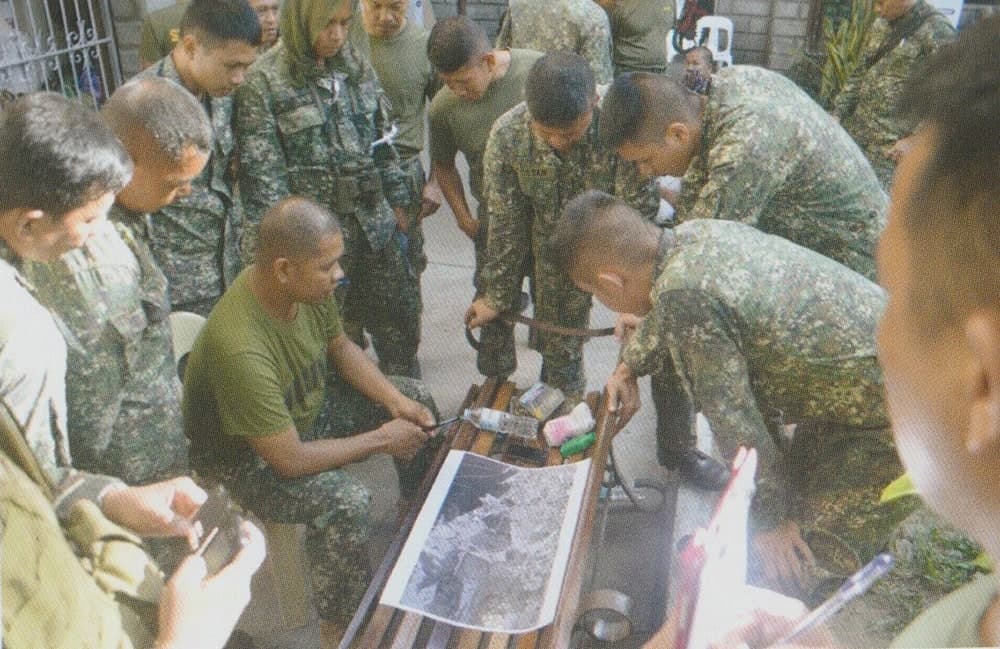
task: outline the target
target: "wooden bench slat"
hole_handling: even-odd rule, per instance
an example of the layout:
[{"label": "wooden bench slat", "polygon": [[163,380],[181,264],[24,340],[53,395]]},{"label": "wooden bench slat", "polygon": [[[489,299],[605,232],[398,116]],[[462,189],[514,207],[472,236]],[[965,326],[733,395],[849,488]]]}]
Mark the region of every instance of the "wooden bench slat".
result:
[{"label": "wooden bench slat", "polygon": [[408,611],[404,615],[391,645],[391,649],[412,649],[413,645],[424,619],[422,615]]}]

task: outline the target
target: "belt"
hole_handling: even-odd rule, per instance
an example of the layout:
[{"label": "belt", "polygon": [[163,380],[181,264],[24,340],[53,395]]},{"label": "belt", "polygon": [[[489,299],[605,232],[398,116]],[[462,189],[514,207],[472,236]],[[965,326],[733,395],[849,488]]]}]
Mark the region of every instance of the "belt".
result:
[{"label": "belt", "polygon": [[[597,328],[575,328],[558,325],[514,313],[506,310],[498,315],[498,319],[512,325],[517,324],[523,324],[533,329],[553,334],[571,337],[587,338],[609,336],[615,333],[615,327]],[[479,350],[480,342],[474,336],[470,328],[466,325],[465,332],[466,339],[473,348]]]}]

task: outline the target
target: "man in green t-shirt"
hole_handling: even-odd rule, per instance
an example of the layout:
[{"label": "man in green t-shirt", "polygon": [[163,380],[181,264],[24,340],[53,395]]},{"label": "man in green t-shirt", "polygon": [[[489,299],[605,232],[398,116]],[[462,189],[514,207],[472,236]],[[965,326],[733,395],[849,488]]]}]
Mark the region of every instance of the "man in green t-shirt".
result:
[{"label": "man in green t-shirt", "polygon": [[324,639],[338,638],[346,628],[367,587],[370,574],[367,550],[371,493],[339,468],[377,454],[390,454],[397,462],[403,499],[412,495],[423,474],[427,428],[435,422],[434,402],[421,382],[403,378],[388,379],[343,331],[333,291],[344,275],[339,263],[344,251],[344,238],[338,222],[328,211],[305,199],[290,196],[266,212],[259,229],[256,263],[242,272],[212,312],[191,353],[185,376],[184,425],[192,444],[192,461],[201,474],[223,481],[237,499],[265,520],[307,524],[306,545]]},{"label": "man in green t-shirt", "polygon": [[666,69],[666,37],[674,22],[674,0],[595,0],[607,12],[611,28],[612,38],[612,56],[615,76],[631,71],[662,72]]},{"label": "man in green t-shirt", "polygon": [[467,202],[462,182],[455,165],[455,157],[460,152],[464,154],[469,165],[469,184],[474,198],[482,205],[483,168],[482,160],[490,130],[495,120],[523,100],[523,88],[528,72],[541,53],[529,50],[491,49],[486,33],[474,22],[462,15],[440,20],[432,30],[428,42],[427,55],[445,85],[434,97],[429,110],[431,173],[436,178],[461,230],[474,241],[476,249],[476,278],[481,270],[488,226],[486,211],[480,207],[477,217],[473,216]]}]

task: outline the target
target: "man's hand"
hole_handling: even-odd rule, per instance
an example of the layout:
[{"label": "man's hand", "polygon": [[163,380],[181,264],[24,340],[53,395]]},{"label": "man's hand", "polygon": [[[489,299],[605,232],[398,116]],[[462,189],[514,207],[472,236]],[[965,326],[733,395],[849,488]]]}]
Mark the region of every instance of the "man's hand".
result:
[{"label": "man's hand", "polygon": [[479,220],[475,218],[461,219],[456,217],[456,222],[458,226],[469,239],[474,240],[478,234],[480,225]]},{"label": "man's hand", "polygon": [[397,223],[397,227],[400,232],[408,233],[409,227],[409,222],[407,213],[405,208],[401,207],[392,207]]},{"label": "man's hand", "polygon": [[393,418],[406,420],[419,426],[432,426],[436,423],[433,414],[422,404],[417,401],[404,397],[399,402],[392,405],[388,408]]},{"label": "man's hand", "polygon": [[[397,418],[382,425],[378,430],[384,437],[384,451],[395,458],[404,461],[411,461],[428,441],[430,434],[419,425],[405,419]],[[433,424],[433,417],[429,423]]]},{"label": "man's hand", "polygon": [[473,301],[465,315],[465,324],[470,328],[475,329],[494,320],[500,313],[488,305],[484,299],[480,297]]},{"label": "man's hand", "polygon": [[422,191],[422,201],[421,208],[417,221],[421,221],[425,218],[435,213],[440,207],[444,199],[439,184],[433,180],[426,183]]},{"label": "man's hand", "polygon": [[815,562],[812,552],[801,536],[798,526],[789,521],[772,530],[756,533],[752,539],[753,553],[760,564],[764,576],[768,582],[776,588],[791,589],[803,585],[807,567]]},{"label": "man's hand", "polygon": [[624,363],[619,363],[608,380],[606,388],[608,393],[609,411],[618,413],[618,430],[622,429],[638,410],[641,404],[637,378]]},{"label": "man's hand", "polygon": [[615,324],[615,330],[614,334],[616,339],[621,343],[626,343],[634,332],[642,325],[644,318],[631,314],[619,314]]},{"label": "man's hand", "polygon": [[192,522],[195,514],[207,498],[207,493],[187,477],[181,477],[140,487],[121,487],[106,493],[101,502],[102,511],[107,518],[143,536],[186,536],[192,548],[197,546],[198,539]]},{"label": "man's hand", "polygon": [[218,649],[224,646],[241,614],[250,599],[250,580],[265,558],[266,550],[263,534],[252,523],[244,522],[241,528],[241,541],[242,547],[230,563],[213,576],[208,576],[205,561],[201,556],[191,555],[182,562],[166,585],[159,604],[159,634],[155,645],[156,649]]},{"label": "man's hand", "polygon": [[[808,611],[801,601],[770,590],[745,585],[739,592],[734,593],[730,603],[738,603],[731,616],[712,627],[713,637],[708,638],[708,646],[714,649],[745,649],[749,647],[768,647],[791,631],[798,622]],[[665,625],[644,645],[642,649],[662,649],[673,647],[679,623],[677,608],[670,608]],[[834,647],[833,639],[824,631],[821,637],[812,633],[797,640],[807,642],[805,646]],[[709,606],[719,604],[708,601]]]}]

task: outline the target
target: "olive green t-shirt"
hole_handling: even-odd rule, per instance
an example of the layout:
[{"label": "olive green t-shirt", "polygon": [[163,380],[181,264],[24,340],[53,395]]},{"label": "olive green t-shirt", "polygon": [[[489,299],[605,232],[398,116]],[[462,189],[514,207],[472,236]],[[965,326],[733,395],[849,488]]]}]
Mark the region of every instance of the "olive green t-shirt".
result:
[{"label": "olive green t-shirt", "polygon": [[459,151],[465,155],[470,168],[470,188],[474,197],[481,202],[483,166],[482,158],[491,128],[496,119],[522,101],[524,84],[529,70],[543,54],[532,50],[512,49],[510,65],[505,75],[491,84],[482,98],[475,101],[466,101],[461,99],[447,87],[443,87],[434,97],[429,110],[430,138],[430,155],[432,162],[447,163],[452,161]]},{"label": "olive green t-shirt", "polygon": [[618,0],[608,14],[611,27],[613,48],[612,56],[615,76],[632,71],[664,72],[666,64],[666,35],[674,24],[674,0]]},{"label": "olive green t-shirt", "polygon": [[141,31],[141,41],[139,51],[140,59],[146,64],[151,64],[167,56],[172,50],[180,38],[180,23],[189,3],[188,0],[181,0],[175,4],[159,9],[148,14],[142,24]]},{"label": "olive green t-shirt", "polygon": [[212,311],[190,354],[185,374],[183,405],[185,432],[191,441],[191,459],[196,468],[231,465],[251,459],[253,452],[241,437],[276,435],[292,426],[306,438],[310,435],[325,400],[328,363],[328,343],[342,333],[338,308],[332,296],[320,304],[299,304],[294,322],[278,321],[266,313],[249,288],[251,266],[240,274]]},{"label": "olive green t-shirt", "polygon": [[387,39],[369,36],[367,40],[367,53],[378,78],[391,103],[391,116],[398,124],[400,131],[395,142],[401,156],[407,158],[417,154],[423,149],[425,137],[424,129],[426,104],[434,95],[439,87],[436,75],[426,53],[428,32],[414,23],[408,22],[403,30],[395,36]]}]

